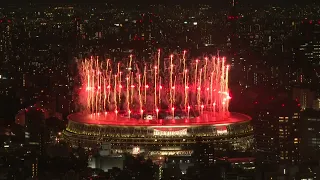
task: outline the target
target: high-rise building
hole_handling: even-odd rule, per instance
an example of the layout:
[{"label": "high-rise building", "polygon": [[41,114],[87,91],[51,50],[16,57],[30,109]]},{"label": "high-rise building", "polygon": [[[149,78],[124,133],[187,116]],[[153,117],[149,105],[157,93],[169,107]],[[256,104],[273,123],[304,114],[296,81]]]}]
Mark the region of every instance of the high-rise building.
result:
[{"label": "high-rise building", "polygon": [[312,91],[309,89],[297,88],[293,88],[293,100],[295,100],[299,102],[301,107],[301,109],[312,108],[314,103],[315,98],[316,100],[316,95],[314,91]]},{"label": "high-rise building", "polygon": [[25,138],[26,144],[28,144],[36,148],[37,150],[37,154],[41,157],[45,157],[46,153],[47,143],[49,139],[49,131],[46,127],[45,120],[45,113],[40,108],[36,108],[32,109],[30,108],[25,113]]},{"label": "high-rise building", "polygon": [[256,142],[257,158],[257,162],[269,163],[292,164],[297,164],[300,160],[300,153],[299,149],[300,139],[299,131],[300,115],[300,108],[298,102],[290,100],[280,100],[272,99],[268,102],[256,102],[257,106],[256,112],[257,112],[256,116],[254,119],[254,130]]},{"label": "high-rise building", "polygon": [[312,21],[306,21],[308,22],[303,22],[299,31],[298,38],[295,38],[294,43],[292,54],[293,59],[291,61],[292,65],[290,66],[292,72],[287,75],[293,74],[293,80],[295,84],[302,85],[300,84],[307,85],[312,85],[312,87],[319,87],[318,85],[320,81],[320,62],[319,64],[320,58],[320,24],[316,23]]},{"label": "high-rise building", "polygon": [[9,57],[10,51],[11,53],[12,45],[12,31],[13,29],[11,20],[5,19],[0,19],[0,52],[2,60],[2,63],[8,63]]},{"label": "high-rise building", "polygon": [[[12,62],[10,63],[12,55],[13,55],[12,50],[13,30],[13,25],[11,20],[7,19],[0,19],[0,67],[0,73],[1,77],[0,79],[6,79],[4,78],[10,79],[10,77],[12,77],[13,64]],[[7,89],[7,87],[12,85],[12,80],[11,80],[6,83],[9,83],[10,81],[10,85],[8,84],[3,84],[2,88],[0,89]],[[5,92],[1,92],[1,94],[9,95],[7,90]]]},{"label": "high-rise building", "polygon": [[236,0],[232,0],[231,5],[230,11],[227,18],[228,33],[227,40],[227,45],[230,54],[234,54],[237,52],[238,42],[238,36],[239,36],[237,31],[238,29],[238,21],[239,17],[237,11],[237,7],[238,1]]},{"label": "high-rise building", "polygon": [[23,165],[24,171],[24,173],[22,173],[25,177],[24,179],[30,178],[33,179],[37,179],[39,174],[39,170],[38,166],[39,164],[38,157],[34,154],[26,154],[24,157]]},{"label": "high-rise building", "polygon": [[306,161],[320,158],[320,112],[311,109],[307,109],[301,113],[301,127],[300,125],[301,132],[301,152],[302,160],[306,160]]},{"label": "high-rise building", "polygon": [[38,109],[34,108],[36,109],[31,109],[27,111],[26,110],[25,119],[26,134],[28,134],[28,136],[26,139],[27,143],[31,144],[35,144],[40,145],[41,139],[41,132],[44,125],[44,115],[40,108]]},{"label": "high-rise building", "polygon": [[236,9],[238,4],[238,0],[231,0],[231,7],[230,16],[236,17],[237,19],[238,14],[237,9]]},{"label": "high-rise building", "polygon": [[198,138],[197,137],[196,142],[194,149],[193,156],[195,166],[202,167],[208,167],[214,163],[214,149],[213,144],[210,144],[202,142],[202,138]]},{"label": "high-rise building", "polygon": [[313,104],[312,109],[317,110],[315,111],[320,111],[320,100],[318,97],[317,99],[313,100]]},{"label": "high-rise building", "polygon": [[302,51],[307,58],[307,61],[311,63],[312,65],[316,66],[320,66],[319,62],[320,56],[320,24],[312,21],[308,21],[310,22],[304,22],[301,29],[301,34],[303,37],[302,41],[303,41],[300,45],[299,50]]},{"label": "high-rise building", "polygon": [[161,34],[157,23],[155,23],[159,20],[154,16],[156,15],[149,13],[151,14],[143,14],[141,18],[133,22],[133,32],[130,37],[133,44],[134,45],[137,52],[135,54],[140,55],[145,58],[151,57],[154,50],[155,46],[158,42],[160,38],[160,34]]},{"label": "high-rise building", "polygon": [[74,41],[75,47],[78,51],[81,46],[81,40],[84,36],[85,37],[83,33],[83,30],[84,26],[81,20],[79,19],[81,18],[75,18],[74,21],[74,34],[75,38],[74,39],[75,43]]}]

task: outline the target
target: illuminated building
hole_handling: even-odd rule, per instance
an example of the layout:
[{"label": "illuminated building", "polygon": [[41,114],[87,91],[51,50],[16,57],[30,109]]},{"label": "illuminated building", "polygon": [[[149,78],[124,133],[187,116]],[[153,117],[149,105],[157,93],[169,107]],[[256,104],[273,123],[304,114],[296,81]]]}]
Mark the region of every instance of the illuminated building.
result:
[{"label": "illuminated building", "polygon": [[258,68],[254,68],[249,66],[246,70],[246,68],[244,68],[243,73],[246,73],[247,75],[247,77],[245,83],[244,83],[247,87],[262,86],[266,85],[268,81],[268,78],[266,74],[266,71],[260,70]]},{"label": "illuminated building", "polygon": [[4,64],[9,63],[9,58],[12,53],[11,51],[12,49],[12,36],[13,28],[12,21],[8,19],[0,19],[0,54],[2,59],[1,64],[4,65]]},{"label": "illuminated building", "polygon": [[300,118],[300,108],[299,104],[295,101],[287,100],[272,100],[267,103],[260,102],[256,102],[258,107],[257,111],[257,115],[254,120],[254,131],[256,143],[257,157],[259,160],[259,162],[270,163],[293,164],[299,163],[300,159],[300,143],[301,141],[299,132]]},{"label": "illuminated building", "polygon": [[315,98],[316,100],[316,95],[314,91],[312,91],[309,89],[297,88],[293,88],[293,100],[297,100],[300,104],[301,109],[304,110],[308,108],[312,108],[314,103]]},{"label": "illuminated building", "polygon": [[97,143],[110,142],[111,144],[111,151],[115,154],[121,154],[125,152],[133,153],[134,147],[139,146],[141,152],[147,152],[151,155],[165,155],[188,156],[192,155],[192,150],[194,146],[196,137],[201,137],[204,144],[208,143],[209,144],[214,143],[217,149],[224,147],[224,144],[229,144],[234,147],[235,150],[244,151],[251,148],[252,142],[252,128],[250,124],[251,118],[245,115],[236,113],[231,113],[231,117],[227,120],[217,120],[206,123],[204,122],[193,122],[185,123],[185,119],[179,120],[175,120],[175,123],[162,121],[161,125],[158,125],[153,121],[140,122],[133,119],[129,120],[124,118],[118,118],[117,121],[97,119],[93,120],[90,117],[83,114],[73,114],[68,117],[69,120],[67,128],[64,134],[64,138],[73,145],[76,146],[80,143],[86,147],[95,147]]},{"label": "illuminated building", "polygon": [[138,55],[147,59],[149,59],[150,56],[151,58],[152,53],[155,49],[155,45],[159,43],[158,41],[161,39],[161,31],[159,30],[158,23],[159,19],[153,14],[149,13],[144,13],[139,19],[134,21],[132,25],[133,29],[133,33],[131,34],[130,35],[131,39],[130,39],[133,44],[134,44],[136,51]]},{"label": "illuminated building", "polygon": [[200,137],[196,139],[196,143],[194,149],[193,155],[194,161],[195,166],[200,167],[208,167],[214,163],[214,149],[213,144],[206,144],[202,143],[202,138]]},{"label": "illuminated building", "polygon": [[221,166],[227,166],[226,169],[229,168],[232,170],[228,170],[225,172],[224,173],[222,169],[222,176],[229,180],[240,179],[256,179],[253,175],[255,171],[255,159],[253,158],[218,158],[216,164],[221,164]]},{"label": "illuminated building", "polygon": [[319,99],[315,99],[313,102],[312,110],[313,109],[319,111],[320,109],[320,99],[318,98]]},{"label": "illuminated building", "polygon": [[109,171],[111,169],[116,167],[122,169],[123,167],[123,158],[121,157],[103,156],[101,155],[95,155],[89,158],[88,167],[94,168],[98,168],[103,170],[104,171]]},{"label": "illuminated building", "polygon": [[99,64],[99,59],[92,58],[84,60],[80,67],[83,85],[79,95],[85,111],[68,115],[68,125],[64,134],[65,139],[75,146],[79,143],[86,147],[93,147],[100,143],[107,142],[111,143],[111,151],[116,154],[127,152],[136,154],[137,146],[140,152],[146,152],[150,155],[165,155],[188,156],[192,155],[192,147],[196,142],[196,137],[202,137],[202,143],[214,143],[219,151],[228,143],[235,150],[242,151],[251,150],[252,137],[251,117],[240,113],[228,112],[230,96],[228,87],[229,67],[226,63],[225,58],[215,57],[198,59],[186,65],[185,50],[180,59],[171,54],[169,61],[162,61],[159,49],[156,63],[151,65],[150,70],[146,65],[141,69],[137,66],[131,66],[133,59],[131,55],[127,66],[116,62],[117,73],[113,74],[110,59]]},{"label": "illuminated building", "polygon": [[[293,79],[296,84],[303,85],[311,85],[316,88],[319,83],[320,71],[319,61],[320,59],[320,26],[319,22],[314,21],[310,20],[307,20],[302,22],[298,38],[296,38],[298,43],[294,48],[292,55],[295,59],[291,60],[295,63],[296,69],[294,74],[293,72],[294,77]],[[305,64],[302,66],[300,65]]]},{"label": "illuminated building", "polygon": [[82,21],[78,18],[75,18],[73,24],[74,22],[74,34],[76,38],[74,39],[75,41],[76,46],[75,47],[78,51],[81,47],[81,43],[80,45],[81,39],[87,38],[86,37],[83,31],[84,27],[84,25]]},{"label": "illuminated building", "polygon": [[319,159],[320,155],[320,112],[311,109],[307,109],[301,113],[301,127],[300,125],[301,133],[301,152],[302,160],[308,161],[309,160],[315,159]]},{"label": "illuminated building", "polygon": [[181,170],[181,169],[178,164],[168,164],[167,166],[162,169],[163,173],[162,175],[164,180],[175,179],[180,179],[182,175]]},{"label": "illuminated building", "polygon": [[236,0],[232,0],[231,2],[231,6],[230,11],[227,18],[228,30],[227,43],[227,47],[228,47],[230,52],[229,53],[233,55],[233,54],[238,52],[238,47],[239,43],[238,41],[239,37],[238,30],[238,21],[240,17],[239,16],[237,10],[238,1]]},{"label": "illuminated building", "polygon": [[25,120],[26,134],[28,134],[28,136],[26,136],[26,142],[30,144],[39,145],[41,144],[42,140],[42,130],[44,126],[44,115],[40,108],[36,108],[30,109],[31,110],[25,111]]},{"label": "illuminated building", "polygon": [[36,159],[36,162],[32,164],[32,176],[30,177],[35,178],[38,176],[38,163]]},{"label": "illuminated building", "polygon": [[316,67],[320,65],[319,64],[318,62],[320,57],[320,31],[319,33],[320,28],[320,24],[317,22],[310,20],[312,21],[304,21],[302,25],[301,32],[304,38],[304,42],[300,44],[299,50],[308,58],[306,59],[312,66]]},{"label": "illuminated building", "polygon": [[20,172],[17,173],[19,174],[23,174],[21,175],[25,177],[22,179],[26,179],[29,178],[35,179],[39,178],[39,160],[36,154],[30,153],[26,153],[20,163],[23,165],[24,173]]}]

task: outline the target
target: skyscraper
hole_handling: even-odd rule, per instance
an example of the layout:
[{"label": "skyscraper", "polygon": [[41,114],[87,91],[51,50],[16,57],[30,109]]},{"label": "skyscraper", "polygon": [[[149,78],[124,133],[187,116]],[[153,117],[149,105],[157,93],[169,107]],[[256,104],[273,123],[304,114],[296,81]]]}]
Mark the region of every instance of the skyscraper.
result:
[{"label": "skyscraper", "polygon": [[214,149],[213,144],[205,143],[202,142],[202,138],[197,138],[196,140],[196,144],[195,144],[193,156],[194,160],[194,164],[199,167],[208,167],[214,163]]},{"label": "skyscraper", "polygon": [[2,67],[8,68],[7,65],[8,64],[12,48],[12,36],[13,26],[11,20],[7,19],[0,19],[0,58],[2,59],[1,62],[1,67],[4,68]]},{"label": "skyscraper", "polygon": [[299,34],[296,35],[293,40],[290,41],[291,44],[287,48],[289,52],[292,48],[291,54],[292,58],[289,63],[288,61],[292,73],[289,73],[289,75],[292,74],[292,83],[302,86],[300,85],[308,86],[314,88],[318,88],[320,80],[320,62],[319,64],[320,56],[320,23],[307,20],[309,21],[303,21],[298,32]]},{"label": "skyscraper", "polygon": [[133,23],[133,32],[131,36],[132,45],[135,46],[136,52],[136,54],[143,57],[147,59],[152,56],[152,52],[155,50],[155,46],[158,42],[160,38],[160,33],[159,28],[157,23],[158,19],[159,18],[156,18],[154,14],[146,13],[148,14],[142,14],[142,16],[137,20]]},{"label": "skyscraper", "polygon": [[300,107],[298,102],[290,100],[278,100],[274,99],[267,102],[257,102],[257,106],[260,106],[256,109],[257,114],[254,120],[254,126],[256,143],[257,155],[257,159],[259,162],[268,163],[293,164],[297,164],[300,160],[300,153],[299,149],[300,139],[299,129],[300,119]]},{"label": "skyscraper", "polygon": [[311,91],[310,89],[297,88],[293,88],[293,100],[297,100],[300,104],[302,110],[304,110],[308,108],[312,108],[313,106],[314,100],[316,100],[316,96],[315,91]]},{"label": "skyscraper", "polygon": [[320,112],[311,109],[307,109],[301,113],[301,123],[300,127],[301,131],[301,152],[302,160],[307,161],[312,160],[319,159],[320,155],[320,120],[319,115],[320,117]]},{"label": "skyscraper", "polygon": [[228,31],[227,42],[227,46],[230,54],[232,55],[236,53],[237,51],[237,43],[238,36],[237,31],[238,21],[239,17],[236,9],[238,2],[237,0],[232,0],[231,2],[231,6],[227,19]]}]

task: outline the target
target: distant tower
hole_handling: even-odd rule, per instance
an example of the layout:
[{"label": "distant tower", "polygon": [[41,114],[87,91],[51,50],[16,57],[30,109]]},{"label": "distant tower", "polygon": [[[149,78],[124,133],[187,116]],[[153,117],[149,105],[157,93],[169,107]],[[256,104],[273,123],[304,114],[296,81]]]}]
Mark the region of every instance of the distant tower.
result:
[{"label": "distant tower", "polygon": [[237,3],[238,5],[238,0],[232,0],[231,5],[230,17],[231,16],[236,17],[238,14],[236,10],[237,5],[236,7]]},{"label": "distant tower", "polygon": [[152,14],[142,14],[141,19],[137,20],[134,24],[134,30],[132,36],[131,34],[131,39],[134,43],[136,52],[138,56],[142,57],[147,59],[151,57],[152,53],[155,49],[153,44],[158,37],[159,40],[159,34],[157,30],[157,23],[153,22],[157,22],[157,18]]},{"label": "distant tower", "polygon": [[229,48],[230,54],[235,54],[237,51],[237,37],[238,39],[237,31],[237,27],[239,16],[236,8],[238,3],[238,1],[236,0],[232,0],[231,3],[231,7],[229,13],[227,17],[228,30],[227,43],[227,47]]},{"label": "distant tower", "polygon": [[79,18],[75,18],[73,22],[73,29],[74,37],[76,38],[73,38],[74,44],[74,48],[75,48],[77,52],[76,53],[78,53],[78,51],[82,51],[80,50],[81,46],[81,41],[84,37],[83,36],[83,21]]},{"label": "distant tower", "polygon": [[233,23],[237,22],[238,18],[239,20],[239,15],[237,11],[238,0],[232,0],[231,2],[231,6],[229,11],[227,19],[228,19],[228,22],[232,24]]},{"label": "distant tower", "polygon": [[12,35],[13,25],[10,19],[0,19],[0,58],[2,59],[0,63],[1,67],[8,67],[6,66],[9,62],[10,57],[12,48]]}]

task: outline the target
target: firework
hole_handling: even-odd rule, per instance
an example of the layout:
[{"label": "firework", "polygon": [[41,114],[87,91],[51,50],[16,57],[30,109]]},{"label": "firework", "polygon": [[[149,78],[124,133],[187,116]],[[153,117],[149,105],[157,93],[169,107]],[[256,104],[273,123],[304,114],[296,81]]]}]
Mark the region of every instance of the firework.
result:
[{"label": "firework", "polygon": [[144,113],[151,113],[155,114],[157,119],[160,111],[164,111],[171,113],[173,120],[175,117],[175,112],[179,110],[187,113],[189,119],[191,111],[197,111],[200,115],[205,111],[209,111],[223,116],[227,116],[230,97],[228,88],[229,66],[225,63],[225,58],[217,57],[206,57],[202,59],[192,60],[186,58],[186,51],[181,55],[170,55],[169,58],[162,58],[161,54],[159,50],[153,64],[140,65],[131,54],[128,63],[114,63],[109,60],[99,60],[99,57],[93,57],[83,60],[79,65],[82,84],[84,91],[80,96],[86,104],[83,104],[86,111],[91,114],[96,114],[112,112],[117,115],[121,111],[125,111],[130,118],[131,114],[140,114],[142,119]]}]

